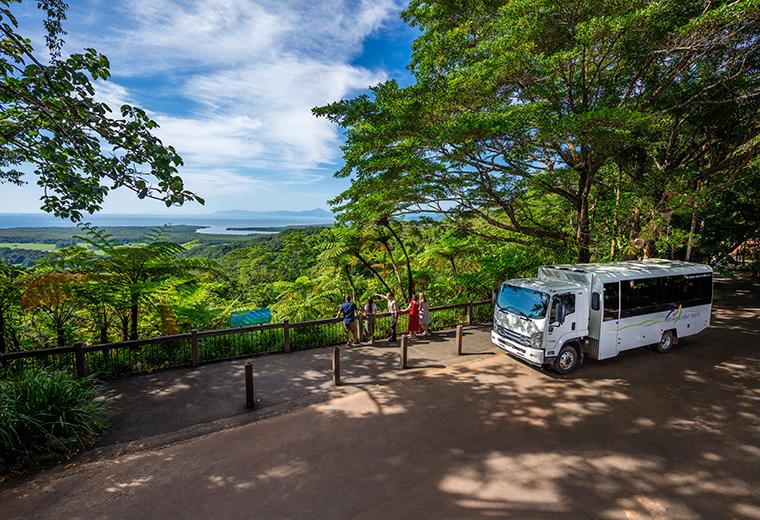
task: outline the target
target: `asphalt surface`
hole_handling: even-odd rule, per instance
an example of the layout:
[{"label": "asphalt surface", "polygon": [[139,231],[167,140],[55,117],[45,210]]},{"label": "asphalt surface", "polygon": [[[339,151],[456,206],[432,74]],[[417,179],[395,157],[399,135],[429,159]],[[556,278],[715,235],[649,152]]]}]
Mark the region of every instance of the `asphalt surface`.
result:
[{"label": "asphalt surface", "polygon": [[641,348],[604,362],[589,360],[567,377],[539,370],[490,349],[487,328],[467,329],[464,357],[453,357],[453,334],[409,345],[409,371],[396,370],[397,348],[384,346],[341,349],[344,388],[331,388],[329,349],[255,359],[257,409],[246,412],[241,362],[120,380],[113,385],[117,429],[103,445],[64,466],[0,487],[0,519],[25,518],[111,519],[130,518],[326,518],[760,518],[760,283],[751,279],[716,280],[716,297],[711,328],[683,341],[664,356]]}]

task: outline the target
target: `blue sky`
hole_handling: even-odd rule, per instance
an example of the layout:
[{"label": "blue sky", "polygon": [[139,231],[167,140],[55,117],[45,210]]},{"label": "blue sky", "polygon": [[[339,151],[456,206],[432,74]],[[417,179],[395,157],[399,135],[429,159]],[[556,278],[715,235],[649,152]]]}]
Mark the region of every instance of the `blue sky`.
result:
[{"label": "blue sky", "polygon": [[[257,211],[328,209],[327,201],[348,187],[349,180],[333,179],[333,174],[341,165],[341,134],[336,125],[310,115],[313,107],[360,94],[370,86],[391,78],[408,81],[407,65],[416,31],[404,25],[398,15],[406,0],[347,1],[337,0],[75,0],[68,3],[64,52],[77,52],[92,46],[110,59],[112,79],[96,83],[99,98],[114,108],[126,103],[144,108],[161,126],[155,133],[167,144],[173,145],[186,163],[179,171],[189,189],[206,198],[206,205],[191,204],[168,210],[157,201],[139,201],[130,191],[111,193],[106,202],[103,213],[153,213],[194,214],[233,209]],[[1,212],[39,213],[39,192],[34,175],[27,175],[28,186],[21,188],[0,183]],[[22,34],[31,38],[36,49],[43,51],[41,17],[32,0],[12,9],[19,19]]]}]

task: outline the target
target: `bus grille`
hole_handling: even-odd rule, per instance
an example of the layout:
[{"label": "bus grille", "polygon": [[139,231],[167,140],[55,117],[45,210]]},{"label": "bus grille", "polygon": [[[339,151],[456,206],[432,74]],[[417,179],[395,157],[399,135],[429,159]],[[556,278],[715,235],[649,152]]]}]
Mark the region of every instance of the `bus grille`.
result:
[{"label": "bus grille", "polygon": [[500,325],[496,325],[496,332],[500,335],[505,337],[511,341],[518,344],[528,347],[531,345],[530,338],[506,329]]}]

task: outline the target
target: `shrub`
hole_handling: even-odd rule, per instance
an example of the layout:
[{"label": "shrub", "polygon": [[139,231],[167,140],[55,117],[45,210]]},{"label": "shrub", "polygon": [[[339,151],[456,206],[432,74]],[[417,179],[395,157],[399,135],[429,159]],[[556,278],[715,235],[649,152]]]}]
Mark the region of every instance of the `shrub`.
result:
[{"label": "shrub", "polygon": [[33,469],[43,464],[69,455],[93,442],[99,433],[107,427],[107,401],[103,394],[104,386],[91,378],[76,380],[64,371],[39,368],[0,381],[0,469],[18,465]]}]

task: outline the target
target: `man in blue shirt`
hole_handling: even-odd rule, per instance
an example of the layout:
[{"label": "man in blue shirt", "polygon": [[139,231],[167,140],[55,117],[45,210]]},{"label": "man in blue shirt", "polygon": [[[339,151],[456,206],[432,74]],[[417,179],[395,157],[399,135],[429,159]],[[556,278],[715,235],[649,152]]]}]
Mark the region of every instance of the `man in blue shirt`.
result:
[{"label": "man in blue shirt", "polygon": [[346,295],[344,298],[344,302],[341,306],[339,311],[336,317],[340,317],[343,316],[343,325],[346,336],[346,345],[348,346],[352,345],[349,339],[349,331],[353,336],[354,340],[354,344],[359,344],[357,340],[356,316],[357,309],[356,305],[350,301],[350,296]]}]

